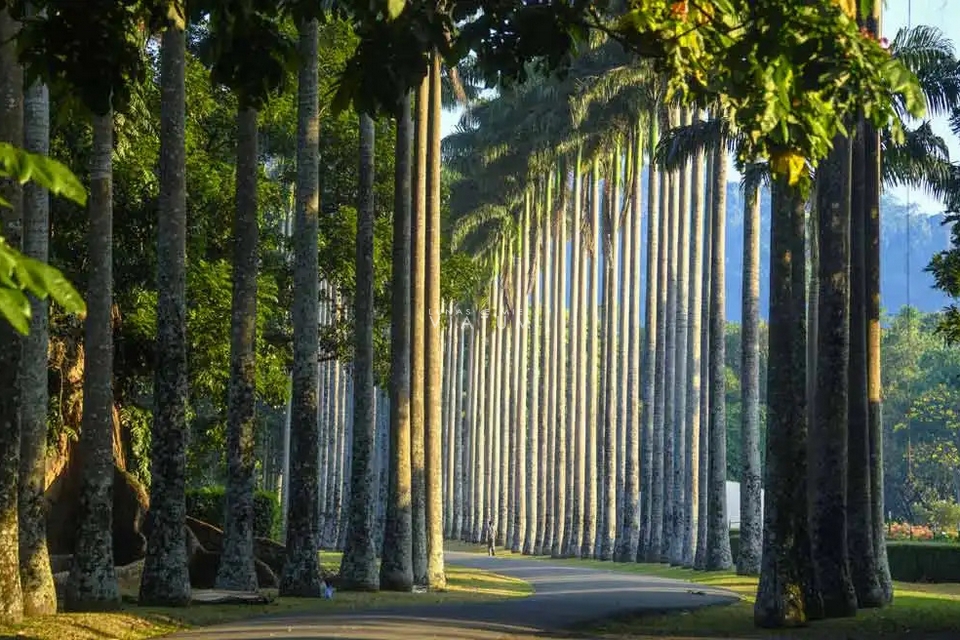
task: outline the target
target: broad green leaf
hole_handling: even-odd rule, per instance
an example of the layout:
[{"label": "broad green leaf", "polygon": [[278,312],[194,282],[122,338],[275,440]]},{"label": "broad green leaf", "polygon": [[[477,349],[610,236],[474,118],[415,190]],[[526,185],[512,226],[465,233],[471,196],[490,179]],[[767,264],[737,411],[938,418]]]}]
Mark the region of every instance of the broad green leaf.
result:
[{"label": "broad green leaf", "polygon": [[85,207],[87,195],[83,185],[64,164],[45,156],[27,152],[8,143],[0,143],[0,175],[18,180],[21,184],[32,181],[56,195],[64,197],[80,205]]},{"label": "broad green leaf", "polygon": [[83,298],[61,272],[48,264],[29,258],[24,257],[20,265],[20,274],[28,273],[30,278],[39,283],[42,290],[69,313],[82,314],[86,309]]},{"label": "broad green leaf", "polygon": [[15,330],[24,335],[28,335],[30,318],[31,314],[29,302],[25,295],[19,290],[11,288],[0,288],[0,314],[12,325]]}]

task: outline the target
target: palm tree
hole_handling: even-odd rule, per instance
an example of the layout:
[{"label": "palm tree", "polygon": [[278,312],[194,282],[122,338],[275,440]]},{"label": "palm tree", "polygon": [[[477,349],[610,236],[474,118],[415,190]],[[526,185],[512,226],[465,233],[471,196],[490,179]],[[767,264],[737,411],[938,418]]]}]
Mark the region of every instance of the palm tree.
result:
[{"label": "palm tree", "polygon": [[[17,376],[21,353],[19,336],[5,320],[0,325],[0,386],[4,391],[0,396],[0,445],[5,453],[0,461],[0,535],[14,551],[18,533],[18,486],[20,442],[20,408],[17,393]],[[23,72],[17,60],[16,39],[19,26],[11,17],[7,8],[0,10],[0,99],[4,107],[0,112],[0,141],[23,147]],[[23,615],[23,600],[20,579],[20,569],[16,553],[5,553],[0,564],[0,623],[16,623]],[[0,185],[0,196],[12,206],[0,208],[0,221],[6,241],[14,248],[19,248],[19,237],[22,195],[19,184],[12,180],[1,180]]]},{"label": "palm tree", "polygon": [[[617,203],[611,197],[610,181],[617,179],[618,172],[611,167],[608,172],[603,209],[603,282],[604,364],[601,373],[603,436],[603,517],[602,522],[600,560],[611,560],[615,558],[618,526],[617,493],[617,411],[618,406],[617,363],[617,336],[615,323],[618,316],[617,275],[616,267],[619,253]],[[595,248],[595,255],[599,256],[600,246]]]},{"label": "palm tree", "polygon": [[587,371],[586,388],[586,407],[584,428],[586,432],[584,471],[585,486],[584,513],[584,537],[581,552],[582,557],[600,557],[600,553],[594,553],[601,541],[597,539],[597,514],[602,505],[598,503],[598,419],[597,414],[598,392],[597,384],[599,335],[597,301],[598,265],[601,257],[600,238],[600,185],[599,164],[595,159],[592,186],[589,245],[590,249],[590,262],[587,277],[587,286],[583,298],[583,305],[587,307],[586,334],[588,349],[585,361]]},{"label": "palm tree", "polygon": [[[44,509],[48,397],[47,378],[47,359],[49,336],[48,301],[31,297],[31,321],[29,334],[24,340],[20,365],[21,419],[20,461],[18,511],[19,521],[19,571],[23,602],[23,613],[27,616],[55,614],[57,606],[55,587],[48,553]],[[43,262],[48,262],[49,244],[49,192],[31,182],[23,186],[23,252],[27,256]],[[35,82],[24,91],[24,147],[29,152],[44,155],[49,154],[49,95],[47,86],[41,82]],[[0,600],[5,596],[4,590],[0,588]],[[6,617],[0,613],[0,621]]]},{"label": "palm tree", "polygon": [[318,261],[319,172],[318,163],[318,21],[301,20],[298,25],[300,58],[298,99],[297,182],[294,247],[295,256],[293,317],[294,335],[294,354],[291,410],[292,458],[290,485],[290,504],[303,505],[290,511],[286,536],[286,558],[280,582],[280,594],[285,596],[316,597],[321,595],[316,509],[318,498],[318,465],[317,455],[319,440],[317,419],[319,294]]},{"label": "palm tree", "polygon": [[353,362],[354,386],[354,423],[352,449],[351,498],[346,541],[340,568],[340,588],[371,590],[379,589],[379,577],[377,569],[377,550],[374,543],[374,507],[377,497],[374,461],[375,424],[374,405],[375,394],[373,369],[374,283],[374,240],[375,120],[366,113],[360,116],[360,155],[358,201],[358,220],[356,261],[357,287],[355,297],[355,349]]},{"label": "palm tree", "polygon": [[725,485],[726,481],[725,344],[725,320],[724,316],[725,294],[725,227],[726,205],[726,152],[719,144],[714,151],[712,214],[710,310],[710,386],[709,461],[707,555],[706,562],[708,570],[725,570],[732,567],[732,561],[727,518]]},{"label": "palm tree", "polygon": [[741,343],[741,466],[740,489],[740,537],[739,556],[736,563],[738,575],[759,575],[762,544],[762,527],[760,501],[761,479],[759,440],[759,359],[760,209],[759,186],[754,179],[744,182],[745,197],[743,227],[742,306]]},{"label": "palm tree", "polygon": [[[160,187],[158,241],[157,370],[154,389],[155,408],[151,441],[151,524],[138,599],[145,604],[183,606],[189,604],[191,596],[187,551],[182,539],[183,524],[186,514],[185,500],[187,372],[186,341],[186,273],[185,24],[170,19],[162,35],[160,51],[161,112]],[[236,309],[249,310],[237,302],[252,281],[253,312],[247,318],[247,326],[255,326],[257,230],[256,203],[256,155],[255,151],[244,160],[253,161],[252,204],[243,210],[244,196],[238,195],[237,229],[238,233],[234,281],[234,323],[238,320]],[[217,577],[235,569],[229,588],[257,588],[251,548],[246,556],[246,573],[240,578],[233,547],[226,544]],[[238,172],[244,167],[239,163],[247,131],[242,131],[238,148]],[[248,404],[252,431],[253,389],[251,384]],[[239,193],[249,178],[249,173],[236,181]],[[250,483],[252,490],[253,455],[248,458]],[[252,230],[240,222],[244,213],[248,223],[252,211]],[[256,139],[256,116],[253,112],[253,145]],[[248,255],[239,255],[242,249],[252,250],[252,265]],[[225,543],[236,542],[240,536],[225,536]],[[251,339],[249,352],[252,358],[254,344]],[[252,525],[248,541],[252,548]],[[228,504],[237,496],[228,494]],[[230,483],[229,489],[236,490],[236,483]],[[227,519],[228,531],[234,523]]]},{"label": "palm tree", "polygon": [[532,254],[530,276],[532,280],[531,312],[528,316],[528,321],[533,323],[530,348],[532,359],[527,380],[530,388],[530,420],[525,425],[529,447],[526,453],[526,470],[525,499],[526,512],[522,551],[526,555],[532,554],[537,542],[539,473],[540,461],[540,443],[541,407],[540,396],[542,384],[541,344],[542,340],[540,319],[546,314],[540,302],[542,297],[543,233],[542,235],[543,212],[538,203],[536,190],[527,197],[532,200],[530,215],[534,216],[531,225],[531,232],[536,232]]},{"label": "palm tree", "polygon": [[411,286],[411,148],[412,144],[411,95],[400,96],[397,107],[397,130],[394,195],[395,200],[393,230],[391,326],[390,419],[391,442],[390,451],[390,472],[385,530],[380,569],[380,586],[382,590],[411,591],[414,583],[412,550],[411,485],[410,366]]},{"label": "palm tree", "polygon": [[423,586],[427,583],[427,565],[425,499],[425,391],[426,315],[419,310],[426,309],[426,231],[429,152],[430,78],[428,73],[417,90],[415,101],[416,107],[414,129],[415,143],[414,152],[413,195],[414,199],[411,232],[411,264],[412,268],[410,362],[410,403],[412,486],[412,544],[414,583]]}]

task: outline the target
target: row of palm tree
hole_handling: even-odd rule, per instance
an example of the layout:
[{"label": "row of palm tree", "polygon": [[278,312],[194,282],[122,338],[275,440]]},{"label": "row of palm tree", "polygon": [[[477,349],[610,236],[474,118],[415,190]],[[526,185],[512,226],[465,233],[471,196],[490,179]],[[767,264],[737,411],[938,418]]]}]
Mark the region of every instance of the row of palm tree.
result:
[{"label": "row of palm tree", "polygon": [[[493,266],[494,279],[477,299],[459,302],[473,312],[469,323],[452,316],[448,409],[448,484],[447,535],[477,541],[487,520],[493,520],[498,543],[528,553],[669,562],[702,568],[731,567],[725,496],[726,460],[724,286],[727,149],[737,147],[739,134],[729,128],[722,104],[686,111],[663,101],[657,76],[602,41],[578,62],[565,81],[542,80],[472,107],[446,144],[448,161],[462,176],[450,199],[461,217],[453,233],[457,244]],[[873,257],[880,182],[869,193],[850,196],[850,184],[872,185],[867,157],[877,158],[875,181],[919,184],[942,194],[949,186],[950,162],[924,122],[898,141],[884,131],[875,140],[862,124],[817,173],[817,198],[810,200],[785,181],[774,181],[771,361],[768,388],[767,507],[761,524],[759,410],[759,189],[767,171],[763,165],[738,167],[744,175],[743,395],[740,572],[794,571],[802,586],[818,581],[819,595],[807,603],[807,615],[837,615],[890,601],[890,584],[883,546],[878,451],[875,290]],[[891,50],[919,74],[934,116],[957,102],[957,65],[948,42],[933,28],[900,31]],[[758,604],[758,619],[783,624],[793,616],[782,591]],[[764,547],[763,531],[801,536],[797,551]],[[646,221],[646,321],[641,328],[640,232]],[[789,554],[814,558],[815,578],[789,566]],[[816,418],[809,421],[810,470],[805,468],[806,416],[814,404]],[[810,275],[803,262],[785,257],[819,252]],[[830,369],[810,388],[802,371]],[[849,526],[824,519],[842,506]],[[815,495],[809,515],[795,510]],[[816,291],[819,302],[808,310],[807,292]],[[760,590],[785,588],[780,586],[763,579]],[[489,302],[489,322],[477,311]]]}]

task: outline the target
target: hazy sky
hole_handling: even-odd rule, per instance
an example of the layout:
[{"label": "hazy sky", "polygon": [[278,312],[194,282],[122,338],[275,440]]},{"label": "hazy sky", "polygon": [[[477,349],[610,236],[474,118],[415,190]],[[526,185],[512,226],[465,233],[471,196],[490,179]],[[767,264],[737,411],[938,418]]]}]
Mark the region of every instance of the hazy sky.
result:
[{"label": "hazy sky", "polygon": [[[948,4],[954,3],[954,10],[960,9],[959,0],[884,0],[883,33],[891,39],[900,28],[910,25],[926,24],[939,27],[956,47],[960,42],[960,22],[948,13]],[[909,201],[917,205],[920,211],[926,213],[937,213],[941,208],[936,200],[919,191],[899,188],[890,192],[901,201]],[[952,160],[960,159],[960,143],[950,131],[945,118],[933,119],[933,129],[947,141]],[[444,112],[442,116],[442,131],[444,136],[453,131],[460,116],[460,110],[450,112]]]}]

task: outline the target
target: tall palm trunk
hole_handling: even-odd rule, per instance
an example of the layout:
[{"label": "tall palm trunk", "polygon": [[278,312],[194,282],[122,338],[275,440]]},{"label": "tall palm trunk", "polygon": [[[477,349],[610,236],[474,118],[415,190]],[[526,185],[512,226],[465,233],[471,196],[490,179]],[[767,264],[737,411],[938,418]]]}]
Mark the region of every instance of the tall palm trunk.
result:
[{"label": "tall palm trunk", "polygon": [[[880,233],[881,151],[879,136],[873,126],[867,125],[864,132],[866,166],[865,217],[865,287],[867,332],[866,343],[866,355],[870,460],[871,519],[874,550],[883,603],[888,604],[893,601],[893,588],[887,554],[884,500],[883,431],[882,418],[881,365]],[[881,33],[881,3],[875,0],[871,7],[871,13],[867,20],[868,27],[876,37]]]},{"label": "tall palm trunk", "polygon": [[867,174],[865,140],[865,122],[861,119],[853,142],[851,224],[850,311],[849,327],[850,341],[848,416],[848,474],[847,483],[848,533],[847,540],[852,578],[859,608],[882,606],[883,601],[873,542],[870,465],[869,410],[867,370],[866,228],[869,215],[866,199]]},{"label": "tall palm trunk", "polygon": [[528,192],[525,198],[520,239],[520,270],[516,281],[518,286],[515,292],[515,306],[517,313],[516,331],[514,341],[514,349],[518,364],[515,374],[513,398],[516,406],[513,447],[514,451],[513,465],[514,473],[513,498],[513,535],[511,539],[511,548],[514,553],[519,552],[523,549],[526,524],[526,489],[527,399],[527,373],[529,357],[528,331],[529,327],[528,298],[528,282],[530,266],[530,253],[529,248],[531,231],[530,216],[530,198]]},{"label": "tall palm trunk", "polygon": [[425,461],[425,353],[426,311],[438,315],[440,309],[428,309],[426,298],[426,219],[427,215],[429,147],[430,79],[428,73],[416,92],[414,132],[415,139],[413,177],[413,207],[411,225],[411,274],[410,399],[412,518],[412,551],[414,582],[418,585],[425,585],[427,580],[427,561],[424,471]]},{"label": "tall palm trunk", "polygon": [[473,365],[474,369],[472,422],[473,438],[476,454],[475,454],[472,515],[472,521],[467,540],[475,543],[480,542],[480,537],[485,519],[487,464],[487,425],[485,409],[485,400],[487,365],[486,322],[484,311],[480,311],[479,318],[475,318],[473,330],[476,336],[474,347],[475,352]]},{"label": "tall palm trunk", "polygon": [[705,204],[705,227],[702,244],[703,248],[702,294],[700,311],[701,327],[701,362],[700,375],[702,387],[700,397],[700,431],[698,468],[699,484],[698,491],[699,497],[698,524],[694,562],[695,569],[705,569],[707,564],[707,545],[708,529],[710,437],[710,364],[712,356],[710,349],[710,315],[711,301],[710,297],[712,274],[712,220],[713,202],[716,191],[713,180],[715,160],[715,154],[711,153],[707,156],[705,183],[706,187]]},{"label": "tall palm trunk", "polygon": [[570,302],[568,314],[570,330],[567,346],[569,371],[564,380],[567,408],[565,420],[567,453],[565,463],[567,484],[566,489],[567,507],[564,512],[565,530],[563,553],[564,557],[575,557],[579,555],[582,518],[582,511],[576,467],[581,451],[578,451],[579,413],[577,383],[579,379],[580,353],[579,298],[578,275],[581,262],[582,248],[581,232],[583,204],[583,174],[579,150],[573,177],[574,185],[573,208],[571,214],[571,262],[568,277],[570,292]]},{"label": "tall palm trunk", "polygon": [[455,471],[460,475],[464,494],[463,517],[464,518],[458,538],[466,541],[471,540],[474,523],[474,510],[476,503],[476,473],[479,463],[477,452],[477,442],[478,438],[476,412],[477,390],[477,376],[476,371],[478,355],[479,338],[474,320],[470,325],[469,357],[466,371],[467,385],[464,414],[460,429],[463,446],[461,467]]},{"label": "tall palm trunk", "polygon": [[494,304],[493,316],[494,320],[491,342],[491,409],[488,414],[491,420],[490,459],[489,471],[490,475],[489,502],[489,513],[487,521],[493,523],[492,535],[498,541],[500,521],[500,491],[501,463],[500,458],[501,422],[501,408],[503,401],[502,389],[503,367],[503,339],[505,311],[502,299],[503,285],[503,250],[502,246],[498,251],[494,266],[495,281],[492,283],[491,294]]},{"label": "tall palm trunk", "polygon": [[838,138],[830,155],[818,167],[817,209],[819,219],[818,238],[820,261],[818,270],[819,290],[817,351],[817,378],[815,419],[811,425],[808,449],[810,459],[811,505],[810,517],[812,553],[818,585],[821,591],[825,617],[853,616],[856,611],[856,597],[851,579],[847,547],[847,507],[846,500],[848,391],[850,294],[849,275],[850,266],[851,142],[849,138]]},{"label": "tall palm trunk", "polygon": [[464,365],[468,362],[469,347],[461,321],[457,318],[456,325],[453,329],[457,338],[457,362],[454,372],[452,407],[452,417],[450,434],[451,462],[450,468],[452,501],[452,509],[451,532],[453,539],[459,539],[463,518],[464,490],[463,475],[464,467],[462,463],[463,451],[463,401],[465,393],[464,384],[464,376],[469,369]]},{"label": "tall palm trunk", "polygon": [[585,489],[584,512],[585,516],[584,537],[581,554],[587,557],[600,556],[596,552],[599,541],[597,537],[597,515],[600,505],[598,501],[598,387],[597,389],[599,334],[597,301],[598,283],[598,266],[601,253],[600,240],[600,179],[599,166],[595,162],[594,169],[593,193],[591,201],[590,238],[591,251],[587,286],[583,303],[587,308],[586,338],[588,342],[588,348],[586,360],[587,375],[586,384],[586,400],[587,408],[583,427],[586,431],[585,472]]},{"label": "tall palm trunk", "polygon": [[[674,476],[672,486],[674,506],[669,555],[670,564],[682,565],[687,490],[685,485],[688,462],[688,424],[686,420],[686,399],[688,302],[690,226],[690,164],[685,162],[678,174],[679,184],[679,214],[677,244],[677,285],[675,317],[676,328],[675,337],[674,418],[676,428]],[[689,113],[681,114],[680,124],[690,125]]]},{"label": "tall palm trunk", "polygon": [[[666,315],[667,297],[666,292],[669,207],[669,183],[667,171],[659,172],[659,185],[658,238],[656,259],[659,265],[655,282],[656,292],[656,330],[655,346],[656,350],[654,384],[653,421],[653,477],[650,489],[652,493],[651,514],[651,531],[649,543],[645,550],[645,559],[649,562],[659,562],[661,555],[664,513],[665,463],[666,452],[665,431],[665,379]],[[655,259],[651,253],[649,259]],[[658,117],[655,112],[651,117]]]},{"label": "tall palm trunk", "polygon": [[[21,419],[17,377],[21,354],[21,338],[6,321],[0,322],[0,400],[0,466],[0,565],[0,624],[15,623],[22,618],[24,605],[20,579],[18,552],[18,487]],[[19,26],[11,17],[7,9],[0,9],[0,110],[0,141],[23,147],[23,72],[17,61],[16,36]],[[0,179],[0,196],[12,206],[0,208],[0,230],[9,246],[19,250],[22,207],[22,189],[15,180]]]},{"label": "tall palm trunk", "polygon": [[561,190],[563,185],[557,179],[556,172],[547,171],[544,209],[548,240],[546,251],[548,255],[548,268],[544,285],[545,295],[549,297],[549,304],[545,303],[545,308],[548,312],[544,320],[548,325],[549,338],[544,357],[549,359],[548,371],[545,377],[547,385],[545,425],[542,439],[546,451],[544,483],[542,495],[544,530],[540,553],[545,555],[551,553],[554,541],[556,517],[555,509],[556,501],[556,433],[558,421],[556,404],[557,399],[559,308],[559,288],[558,283],[560,247],[556,216],[556,212],[553,198],[555,181]]},{"label": "tall palm trunk", "polygon": [[[160,186],[158,236],[158,290],[155,391],[155,408],[151,441],[150,530],[140,587],[139,601],[149,605],[185,606],[190,603],[191,593],[186,547],[183,542],[183,524],[186,516],[185,487],[187,440],[186,410],[188,389],[186,327],[186,250],[185,39],[184,26],[169,22],[162,35],[160,54],[161,111],[160,158]],[[244,520],[249,532],[237,527],[238,519],[234,510],[245,501],[239,494],[243,491],[252,509],[253,477],[253,384],[249,396],[248,456],[236,451],[236,432],[228,433],[231,471],[236,471],[237,458],[245,458],[245,476],[241,482],[238,473],[232,473],[228,485],[224,543],[217,580],[221,588],[257,589],[252,549],[252,517]],[[253,201],[249,211],[242,211],[247,192],[241,196],[247,180],[238,177],[235,269],[244,275],[235,272],[234,308],[253,312],[245,320],[253,337],[255,324],[257,228],[256,223],[256,112],[252,117],[254,152],[245,161],[253,163],[252,178]],[[238,173],[245,168],[240,158],[248,131],[238,133]],[[243,294],[252,291],[253,304],[248,308],[240,299]],[[231,380],[241,377],[234,360]],[[254,343],[251,339],[249,352],[252,359]],[[239,256],[241,248],[253,254]],[[251,228],[240,223],[252,220]],[[229,425],[237,428],[243,419]],[[249,375],[253,378],[252,362]]]},{"label": "tall palm trunk", "polygon": [[[56,613],[57,601],[47,546],[44,506],[48,398],[47,377],[47,358],[49,338],[49,301],[30,297],[31,319],[29,335],[24,339],[20,373],[21,413],[20,472],[18,507],[19,517],[19,561],[24,615],[31,616]],[[42,262],[48,262],[49,246],[49,193],[32,182],[23,186],[23,254]],[[24,145],[27,151],[43,155],[49,154],[49,95],[46,85],[36,82],[26,89],[24,100]]]},{"label": "tall palm trunk", "polygon": [[762,529],[760,495],[761,490],[759,436],[759,346],[760,210],[759,185],[747,183],[744,190],[742,294],[741,349],[741,465],[740,492],[740,541],[737,573],[743,575],[759,574],[762,548]]},{"label": "tall palm trunk", "polygon": [[93,116],[93,146],[90,163],[90,182],[88,246],[89,266],[86,319],[84,336],[86,361],[83,389],[83,414],[79,456],[84,461],[77,528],[77,540],[67,585],[65,604],[69,611],[99,610],[120,608],[120,596],[113,559],[112,524],[112,499],[114,468],[112,444],[113,370],[112,309],[113,304],[112,249],[113,214],[112,188],[113,113]]},{"label": "tall palm trunk", "polygon": [[[539,440],[541,403],[540,398],[543,375],[543,368],[540,361],[541,353],[541,328],[540,319],[545,314],[540,303],[542,286],[541,275],[543,260],[543,238],[542,231],[536,230],[532,256],[530,274],[533,280],[530,308],[528,322],[533,324],[529,348],[531,359],[527,378],[530,391],[529,422],[525,423],[529,445],[526,452],[526,475],[525,496],[526,514],[524,538],[522,550],[525,555],[532,554],[537,542],[540,438]],[[533,199],[531,213],[534,217],[530,230],[531,236],[543,218],[537,214],[536,190],[528,199]]]},{"label": "tall palm trunk", "polygon": [[803,198],[799,190],[791,187],[781,178],[774,181],[772,193],[769,342],[769,359],[767,385],[767,426],[763,553],[760,578],[754,611],[755,624],[762,627],[785,627],[806,625],[812,579],[807,517],[807,468],[806,345],[805,272],[804,261],[796,258],[804,255],[805,218]]},{"label": "tall palm trunk", "polygon": [[537,430],[538,446],[537,490],[534,494],[537,500],[536,512],[537,516],[535,540],[532,553],[539,556],[544,552],[548,526],[547,517],[550,476],[548,475],[549,461],[548,435],[550,431],[550,415],[551,379],[553,366],[551,329],[552,325],[552,275],[553,271],[551,194],[552,178],[548,172],[545,178],[546,185],[545,198],[541,211],[542,239],[539,248],[543,266],[541,277],[539,321],[541,325],[540,336],[540,359],[541,367],[539,373],[540,386]]},{"label": "tall palm trunk", "polygon": [[[258,161],[257,142],[257,110],[243,107],[238,113],[237,124],[238,133],[236,205],[234,228],[235,256],[234,265],[231,344],[231,375],[230,379],[227,434],[228,446],[228,476],[223,550],[217,576],[217,588],[249,591],[258,588],[253,551],[253,506],[255,459],[256,326],[258,243],[257,178]],[[156,596],[163,598],[163,587],[156,585]],[[161,216],[161,231],[170,214],[166,213]],[[164,353],[165,347],[162,343],[158,346],[158,355]]]},{"label": "tall palm trunk", "polygon": [[[700,405],[702,393],[701,360],[702,346],[701,337],[703,277],[704,231],[705,220],[704,211],[704,153],[698,150],[693,159],[691,205],[690,240],[690,261],[688,275],[688,309],[689,319],[687,345],[686,415],[688,460],[686,478],[687,494],[685,519],[683,564],[687,567],[694,567],[700,505],[699,476],[700,443],[702,424],[700,420]],[[699,114],[694,113],[694,125],[699,118]]]},{"label": "tall palm trunk", "polygon": [[300,60],[298,95],[298,118],[296,224],[294,239],[293,346],[294,350],[291,421],[292,425],[290,495],[290,504],[299,506],[290,511],[286,539],[286,558],[280,582],[280,594],[284,596],[317,597],[321,591],[316,513],[319,439],[317,420],[318,354],[318,248],[319,182],[318,150],[319,141],[318,64],[318,22],[312,19],[298,24]]},{"label": "tall palm trunk", "polygon": [[374,231],[376,211],[374,205],[375,159],[375,120],[363,113],[360,117],[360,129],[357,244],[356,251],[355,342],[353,363],[354,399],[350,512],[348,518],[348,528],[340,570],[340,588],[370,590],[379,589],[379,577],[377,567],[377,550],[374,544],[375,506],[378,502],[377,478],[374,458],[376,434],[373,358],[374,296]]},{"label": "tall palm trunk", "polygon": [[[562,171],[560,175],[563,192],[559,215],[559,228],[555,250],[557,254],[555,309],[555,346],[557,367],[554,388],[556,392],[554,419],[555,428],[554,473],[554,505],[553,509],[554,525],[551,553],[552,557],[559,557],[563,554],[566,528],[565,516],[567,510],[566,479],[567,438],[564,432],[564,423],[567,413],[567,405],[566,382],[568,378],[566,356],[566,308],[567,240],[567,173]],[[575,169],[575,176],[579,171],[579,156]]]},{"label": "tall palm trunk", "polygon": [[[512,348],[512,331],[517,311],[514,306],[511,310],[513,315],[509,318],[505,317],[503,329],[501,333],[500,364],[502,370],[499,382],[500,387],[499,442],[499,463],[497,467],[499,474],[499,513],[497,521],[497,541],[499,545],[509,546],[510,513],[510,488],[511,468],[510,464],[511,428],[513,421],[512,410],[513,404],[511,396],[515,354]],[[504,309],[510,308],[508,296],[516,285],[516,260],[513,252],[506,252],[504,260],[504,285],[501,291],[501,303]]]},{"label": "tall palm trunk", "polygon": [[[617,475],[616,488],[616,503],[617,515],[621,520],[624,513],[626,465],[626,428],[628,420],[628,389],[628,345],[626,341],[629,318],[629,301],[636,285],[629,267],[629,256],[631,243],[634,236],[634,229],[624,224],[624,213],[628,207],[626,198],[628,185],[620,166],[622,155],[620,146],[615,146],[616,169],[612,192],[613,211],[616,218],[616,224],[619,229],[620,257],[617,267],[618,271],[618,296],[623,302],[619,307],[615,322],[615,330],[619,337],[616,344],[615,363],[611,365],[611,371],[615,373],[618,387],[622,391],[617,394],[615,405],[615,439],[617,451],[616,462]],[[624,540],[624,528],[618,525],[616,533],[615,554],[618,548],[622,547]]]},{"label": "tall palm trunk", "polygon": [[725,257],[727,162],[725,149],[719,145],[714,152],[712,212],[710,311],[710,358],[709,381],[710,396],[709,449],[708,520],[706,565],[708,570],[726,570],[733,566],[730,544],[726,502],[726,418],[725,403],[726,393],[725,338]]},{"label": "tall palm trunk", "polygon": [[491,313],[483,320],[487,331],[488,361],[485,376],[485,407],[486,463],[484,471],[484,480],[486,497],[483,508],[483,524],[481,528],[481,536],[485,525],[492,522],[497,513],[496,497],[497,493],[496,487],[497,473],[495,466],[497,447],[497,396],[498,354],[499,341],[497,331],[500,309],[497,297],[496,275],[499,262],[499,253],[494,256],[493,279],[490,284],[488,295],[491,302]]},{"label": "tall palm trunk", "polygon": [[390,424],[391,434],[389,484],[385,528],[380,570],[380,586],[382,590],[411,591],[413,586],[411,499],[410,351],[411,299],[411,162],[412,131],[410,95],[405,93],[398,102],[397,127],[395,154],[394,206],[391,297],[391,366],[389,386]]},{"label": "tall palm trunk", "polygon": [[448,319],[443,325],[442,334],[443,352],[442,375],[443,379],[442,398],[443,438],[442,442],[444,501],[444,536],[449,537],[452,530],[452,502],[453,498],[452,481],[452,469],[453,463],[450,445],[452,429],[453,395],[453,369],[452,360],[454,356],[453,335],[453,302],[447,301],[444,305],[443,317]]},{"label": "tall palm trunk", "polygon": [[[656,445],[655,410],[656,370],[658,347],[658,298],[660,233],[659,228],[660,176],[653,158],[658,137],[658,121],[653,113],[649,117],[649,149],[647,211],[648,216],[645,309],[642,363],[642,387],[641,391],[642,431],[641,470],[642,474],[643,498],[641,520],[642,531],[637,560],[645,559],[652,546],[653,510],[655,489],[654,478],[655,456],[659,450]],[[635,407],[636,389],[639,383],[635,382],[630,401],[630,405]]]},{"label": "tall palm trunk", "polygon": [[640,385],[639,375],[640,357],[640,278],[642,235],[641,230],[641,171],[643,156],[642,134],[639,125],[634,132],[634,139],[630,139],[627,157],[627,178],[630,182],[629,195],[631,201],[627,208],[628,218],[625,226],[623,259],[627,276],[626,281],[630,283],[629,293],[624,296],[624,303],[628,306],[627,327],[621,336],[621,344],[626,343],[627,359],[620,364],[627,369],[625,393],[627,409],[625,423],[622,427],[626,445],[621,454],[625,459],[625,474],[624,499],[619,559],[624,562],[635,561],[638,556],[640,544],[640,434],[641,409],[639,405]]},{"label": "tall palm trunk", "polygon": [[[574,498],[573,521],[573,530],[571,534],[570,555],[580,557],[588,542],[585,537],[585,509],[587,428],[586,419],[587,350],[586,307],[588,258],[583,230],[584,207],[575,214],[575,237],[579,236],[576,241],[576,279],[572,284],[576,289],[576,303],[572,310],[576,315],[576,363],[574,383],[575,410],[574,415],[574,438],[575,454],[573,462],[574,477],[573,494]],[[589,176],[590,185],[599,182],[599,162],[595,159]],[[592,548],[592,540],[586,554],[589,558]]]},{"label": "tall palm trunk", "polygon": [[[610,183],[616,174],[611,165],[605,185],[602,222],[603,226],[602,234],[603,304],[603,367],[601,371],[601,387],[603,395],[602,411],[603,457],[603,499],[600,560],[611,560],[615,558],[618,533],[617,486],[618,482],[616,412],[618,401],[617,369],[616,365],[617,347],[616,320],[618,316],[618,280],[616,266],[619,254],[618,231],[616,216],[616,205],[611,198],[612,191]],[[599,257],[601,248],[598,244],[594,254]]]}]

